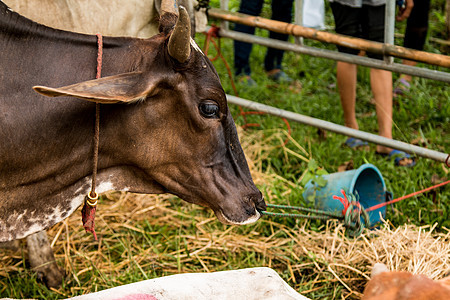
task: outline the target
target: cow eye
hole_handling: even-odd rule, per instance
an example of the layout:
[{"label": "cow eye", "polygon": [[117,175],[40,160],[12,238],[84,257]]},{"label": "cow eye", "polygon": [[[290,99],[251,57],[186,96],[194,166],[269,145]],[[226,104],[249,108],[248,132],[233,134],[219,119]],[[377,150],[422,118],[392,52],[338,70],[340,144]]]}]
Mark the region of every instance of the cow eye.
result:
[{"label": "cow eye", "polygon": [[204,102],[200,103],[199,108],[200,112],[204,117],[209,118],[219,118],[219,114],[220,110],[218,105],[216,103],[207,101],[209,102]]}]

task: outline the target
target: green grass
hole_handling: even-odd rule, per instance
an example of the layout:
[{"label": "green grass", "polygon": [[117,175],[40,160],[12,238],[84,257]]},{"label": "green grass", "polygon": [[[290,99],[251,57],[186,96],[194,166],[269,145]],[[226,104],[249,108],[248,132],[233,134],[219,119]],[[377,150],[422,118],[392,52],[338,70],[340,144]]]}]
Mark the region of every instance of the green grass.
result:
[{"label": "green grass", "polygon": [[[69,273],[60,290],[48,290],[28,268],[24,253],[1,253],[0,258],[0,297],[58,299],[104,289],[132,282],[184,272],[204,272],[263,266],[273,267],[292,287],[313,299],[339,299],[349,293],[327,270],[328,263],[311,250],[307,254],[299,252],[298,236],[300,227],[311,232],[324,232],[328,228],[320,221],[307,222],[293,219],[267,218],[251,226],[231,227],[219,224],[210,211],[172,197],[165,197],[163,206],[136,219],[131,207],[122,211],[122,216],[107,212],[107,206],[118,200],[116,195],[104,197],[97,231],[102,238],[101,243],[95,243],[81,229],[80,221],[74,216],[54,247],[58,262]],[[263,66],[265,48],[255,44],[251,64],[258,87],[250,88],[238,87],[239,96],[245,98],[339,124],[343,124],[343,116],[336,87],[335,61],[291,53],[285,53],[284,69],[292,77],[301,82],[302,90],[293,94],[286,85],[276,85],[265,77]],[[324,140],[313,127],[290,122],[292,138],[310,154],[320,167],[330,173],[337,172],[339,165],[352,160],[355,167],[372,162],[381,172],[388,188],[397,198],[431,186],[437,181],[448,178],[448,169],[442,163],[419,157],[415,168],[400,168],[384,158],[376,155],[374,144],[369,152],[355,151],[341,146],[346,137],[328,131]],[[395,101],[393,138],[409,143],[418,141],[419,145],[446,153],[450,152],[450,98],[448,84],[416,77],[410,94]],[[248,116],[249,122],[259,123],[261,127],[248,129],[245,135],[255,135],[256,139],[246,141],[246,145],[273,145],[262,154],[258,162],[263,173],[270,175],[270,181],[261,181],[258,185],[263,192],[268,203],[306,205],[301,195],[303,191],[301,179],[308,166],[307,162],[289,153],[280,145],[285,137],[279,132],[287,127],[281,119],[268,115]],[[437,223],[437,232],[450,228],[450,211],[449,186],[402,201],[387,210],[387,220],[396,227],[406,223],[421,226]],[[377,123],[374,106],[371,102],[368,68],[359,67],[357,113],[361,130],[377,133]],[[434,4],[430,22],[430,35],[442,38],[442,0]],[[234,94],[224,63],[219,60],[214,61],[226,93]],[[222,39],[221,50],[229,64],[233,65],[232,40]],[[229,105],[237,124],[245,125],[237,106]],[[428,43],[425,51],[439,53],[446,49],[440,45]],[[351,281],[354,290],[362,292],[365,280]],[[334,49],[334,45],[326,45],[313,41],[306,41],[306,45]],[[295,144],[290,141],[285,147],[296,153],[303,154]],[[265,251],[259,251],[256,241],[268,240]],[[266,2],[263,16],[269,17],[270,6]],[[203,46],[205,36],[197,35],[198,45]],[[230,2],[232,10],[237,10],[238,0]],[[50,231],[51,237],[60,228],[60,224]],[[200,251],[209,240],[212,246]],[[327,11],[327,24],[333,20]],[[132,205],[145,205],[136,200]],[[266,35],[263,31],[257,29],[257,34]],[[210,3],[218,8],[217,0]]]}]

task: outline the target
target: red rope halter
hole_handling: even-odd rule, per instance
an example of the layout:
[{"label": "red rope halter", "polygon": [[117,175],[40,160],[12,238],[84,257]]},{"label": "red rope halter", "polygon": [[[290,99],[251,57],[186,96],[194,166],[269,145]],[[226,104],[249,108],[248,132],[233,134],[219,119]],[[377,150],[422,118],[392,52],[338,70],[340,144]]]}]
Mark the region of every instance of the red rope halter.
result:
[{"label": "red rope halter", "polygon": [[[97,236],[95,230],[95,214],[97,206],[98,199],[98,195],[95,191],[98,162],[99,134],[100,105],[99,103],[96,103],[95,121],[94,144],[93,168],[92,177],[91,190],[85,198],[84,205],[82,209],[82,218],[83,226],[87,232],[92,232],[95,240],[97,241]],[[101,78],[102,63],[103,51],[103,40],[101,34],[97,34],[97,43],[98,47],[97,54],[97,66],[96,79]]]}]

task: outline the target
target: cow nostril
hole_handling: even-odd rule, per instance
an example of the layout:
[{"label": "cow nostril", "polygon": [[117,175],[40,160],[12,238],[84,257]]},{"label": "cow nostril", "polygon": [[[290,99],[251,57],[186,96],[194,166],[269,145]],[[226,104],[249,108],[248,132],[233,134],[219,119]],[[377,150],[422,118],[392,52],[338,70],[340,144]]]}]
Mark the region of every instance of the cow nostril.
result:
[{"label": "cow nostril", "polygon": [[258,205],[256,206],[256,210],[260,212],[265,211],[266,211],[266,205],[264,202],[262,205]]},{"label": "cow nostril", "polygon": [[[255,208],[258,212],[265,211],[266,209],[266,204],[264,200],[264,198],[261,192],[259,190],[258,193],[254,193],[245,197],[247,200],[247,204],[251,206],[246,208],[246,212],[253,215],[255,210]],[[250,212],[251,209],[251,214]]]},{"label": "cow nostril", "polygon": [[255,202],[255,207],[259,212],[264,211],[266,211],[266,204],[264,200],[264,196],[260,193],[260,198],[259,196]]}]

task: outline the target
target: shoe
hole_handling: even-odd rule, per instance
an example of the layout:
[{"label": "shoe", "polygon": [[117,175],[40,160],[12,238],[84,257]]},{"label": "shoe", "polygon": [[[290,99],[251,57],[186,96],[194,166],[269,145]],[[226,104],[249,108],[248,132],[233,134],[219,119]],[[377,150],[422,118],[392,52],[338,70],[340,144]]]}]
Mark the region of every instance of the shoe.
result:
[{"label": "shoe", "polygon": [[239,75],[238,83],[245,85],[249,87],[253,87],[257,86],[257,85],[256,81],[253,80],[250,75],[241,75],[240,77]]},{"label": "shoe", "polygon": [[[375,152],[379,155],[387,157],[392,160],[393,158],[394,160],[394,164],[395,166],[412,167],[416,165],[416,163],[415,158],[408,154],[408,153],[398,150],[393,149],[388,153]],[[411,161],[405,164],[401,162],[405,160],[406,159],[410,159]]]},{"label": "shoe", "polygon": [[279,69],[274,69],[272,70],[267,72],[267,74],[268,78],[276,82],[281,83],[292,83],[294,80],[290,77],[283,71]]},{"label": "shoe", "polygon": [[399,95],[403,95],[409,91],[411,87],[411,83],[406,80],[407,79],[401,78],[396,82],[395,86],[397,86],[394,88],[393,95],[394,98],[398,97]]},{"label": "shoe", "polygon": [[369,144],[365,141],[356,138],[350,137],[345,141],[344,145],[352,149],[356,149],[355,150],[363,148],[368,148],[369,146]]}]

